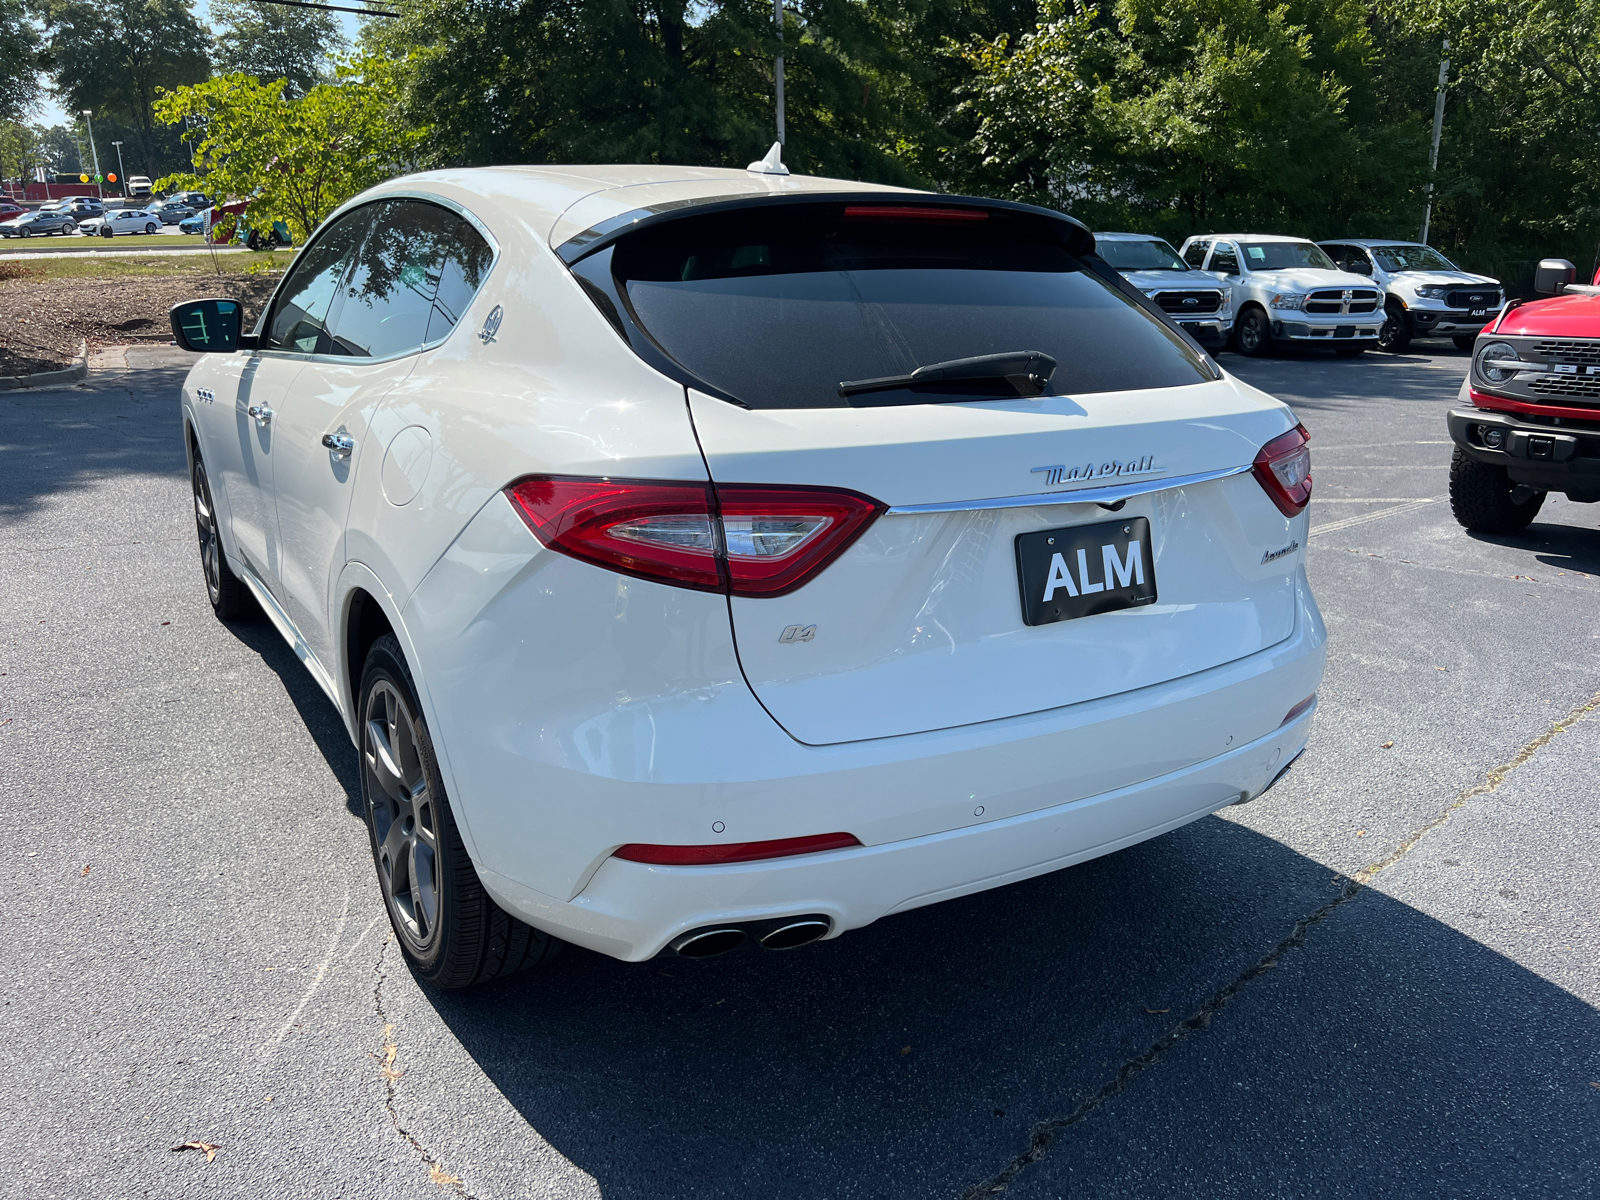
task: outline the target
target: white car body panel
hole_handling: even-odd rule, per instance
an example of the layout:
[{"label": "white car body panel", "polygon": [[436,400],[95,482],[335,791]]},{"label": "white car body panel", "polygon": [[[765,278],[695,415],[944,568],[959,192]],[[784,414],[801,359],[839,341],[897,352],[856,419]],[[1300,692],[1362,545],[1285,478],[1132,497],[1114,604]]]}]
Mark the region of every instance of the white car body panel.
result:
[{"label": "white car body panel", "polygon": [[[397,180],[361,197],[431,197],[470,212],[498,245],[495,264],[446,340],[385,363],[271,351],[201,356],[184,384],[183,409],[214,480],[224,550],[359,738],[351,663],[352,605],[375,603],[405,651],[462,837],[489,892],[509,911],[554,934],[630,961],[651,957],[677,935],[707,922],[825,912],[838,933],[893,912],[1083,861],[1262,792],[1304,746],[1311,712],[1284,716],[1317,690],[1326,639],[1297,551],[1263,560],[1306,536],[1307,517],[1283,518],[1247,470],[1260,445],[1295,426],[1282,404],[1232,379],[1155,391],[984,403],[752,412],[687,390],[637,358],[554,252],[565,239],[640,208],[711,196],[867,189],[851,183],[703,169],[576,167],[447,171]],[[1042,502],[953,513],[889,513],[815,580],[778,599],[735,599],[618,574],[541,546],[502,489],[529,474],[705,481],[711,480],[842,486],[898,507],[1036,496]],[[1151,520],[1160,604],[1036,628],[1021,627],[1011,542],[1018,530],[1112,520],[1123,514]],[[836,830],[854,833],[862,848],[717,868],[657,868],[610,857],[625,842],[683,844],[787,838]],[[1058,493],[1128,483],[1149,487],[1117,514]],[[778,645],[774,625],[806,613],[824,632],[805,646]],[[342,427],[357,444],[342,465],[319,441]],[[1032,467],[1083,461],[1080,474],[1050,483]],[[1160,484],[1207,471],[1223,477],[1179,488]],[[263,429],[244,410],[263,402],[275,412]],[[893,560],[892,595],[876,594]]]}]

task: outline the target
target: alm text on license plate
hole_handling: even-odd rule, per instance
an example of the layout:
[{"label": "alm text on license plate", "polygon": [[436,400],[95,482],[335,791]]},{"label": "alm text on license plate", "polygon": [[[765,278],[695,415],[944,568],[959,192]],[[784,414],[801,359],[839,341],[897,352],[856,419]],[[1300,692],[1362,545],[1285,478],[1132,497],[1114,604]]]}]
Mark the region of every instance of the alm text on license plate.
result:
[{"label": "alm text on license plate", "polygon": [[1157,595],[1148,518],[1134,517],[1120,520],[1018,534],[1015,544],[1023,614],[1026,625],[1034,626],[1155,603]]}]

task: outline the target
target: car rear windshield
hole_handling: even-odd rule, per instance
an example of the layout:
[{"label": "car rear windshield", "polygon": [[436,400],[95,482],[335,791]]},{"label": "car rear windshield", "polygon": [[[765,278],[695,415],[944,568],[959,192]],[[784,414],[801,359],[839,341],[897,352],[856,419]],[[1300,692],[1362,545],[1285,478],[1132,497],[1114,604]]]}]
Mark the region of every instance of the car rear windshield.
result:
[{"label": "car rear windshield", "polygon": [[1301,268],[1312,268],[1336,270],[1336,266],[1323,250],[1312,242],[1275,242],[1241,243],[1246,268],[1251,271],[1268,271]]},{"label": "car rear windshield", "polygon": [[1140,240],[1104,239],[1096,242],[1097,253],[1110,265],[1122,271],[1159,270],[1188,271],[1189,267],[1168,243],[1159,239]]},{"label": "car rear windshield", "polygon": [[1127,293],[1092,272],[1066,249],[1062,221],[1005,211],[835,204],[745,208],[667,220],[633,233],[573,268],[603,296],[613,296],[629,309],[624,328],[632,322],[692,377],[753,408],[812,408],[1016,398],[1021,393],[1003,378],[934,387],[894,387],[841,397],[842,382],[898,376],[951,359],[1016,352],[1042,352],[1058,362],[1047,392],[1069,394],[1181,386],[1215,378],[1200,352]]}]

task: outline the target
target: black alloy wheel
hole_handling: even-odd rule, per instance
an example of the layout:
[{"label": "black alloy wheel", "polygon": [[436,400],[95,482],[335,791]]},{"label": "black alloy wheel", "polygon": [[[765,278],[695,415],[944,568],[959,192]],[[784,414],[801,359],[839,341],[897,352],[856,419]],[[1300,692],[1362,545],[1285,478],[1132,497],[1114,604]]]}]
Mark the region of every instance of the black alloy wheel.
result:
[{"label": "black alloy wheel", "polygon": [[1270,352],[1272,339],[1268,318],[1263,310],[1252,306],[1245,309],[1236,323],[1235,336],[1240,353],[1250,357],[1262,357]]},{"label": "black alloy wheel", "polygon": [[1403,353],[1409,346],[1414,335],[1409,315],[1397,308],[1389,308],[1386,312],[1385,320],[1378,333],[1378,348],[1393,353]]},{"label": "black alloy wheel", "polygon": [[379,884],[395,935],[411,967],[424,982],[446,989],[489,981],[551,960],[563,943],[507,914],[485,893],[456,826],[438,769],[428,729],[416,699],[411,675],[396,637],[387,633],[376,640],[367,655],[359,693],[362,798]]},{"label": "black alloy wheel", "polygon": [[1476,532],[1505,535],[1521,533],[1537,515],[1546,497],[1546,493],[1511,481],[1506,469],[1474,460],[1458,447],[1454,451],[1450,468],[1449,493],[1453,515],[1463,527]]},{"label": "black alloy wheel", "polygon": [[244,584],[236,577],[228,566],[217,526],[216,512],[203,461],[196,452],[192,470],[192,489],[200,554],[209,600],[217,617],[224,621],[236,620],[250,612],[254,602]]},{"label": "black alloy wheel", "polygon": [[259,251],[263,249],[264,243],[260,234],[255,231],[251,231],[248,236],[247,241],[247,247],[252,251]]}]

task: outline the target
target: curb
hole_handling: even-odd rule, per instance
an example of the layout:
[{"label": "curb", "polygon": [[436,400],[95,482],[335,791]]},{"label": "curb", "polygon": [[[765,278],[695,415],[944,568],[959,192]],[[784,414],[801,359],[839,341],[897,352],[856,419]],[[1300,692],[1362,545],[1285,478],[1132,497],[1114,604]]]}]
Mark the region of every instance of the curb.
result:
[{"label": "curb", "polygon": [[87,376],[87,345],[85,340],[80,342],[80,349],[69,367],[58,370],[34,373],[26,376],[8,377],[0,376],[0,391],[46,387],[80,381]]}]

